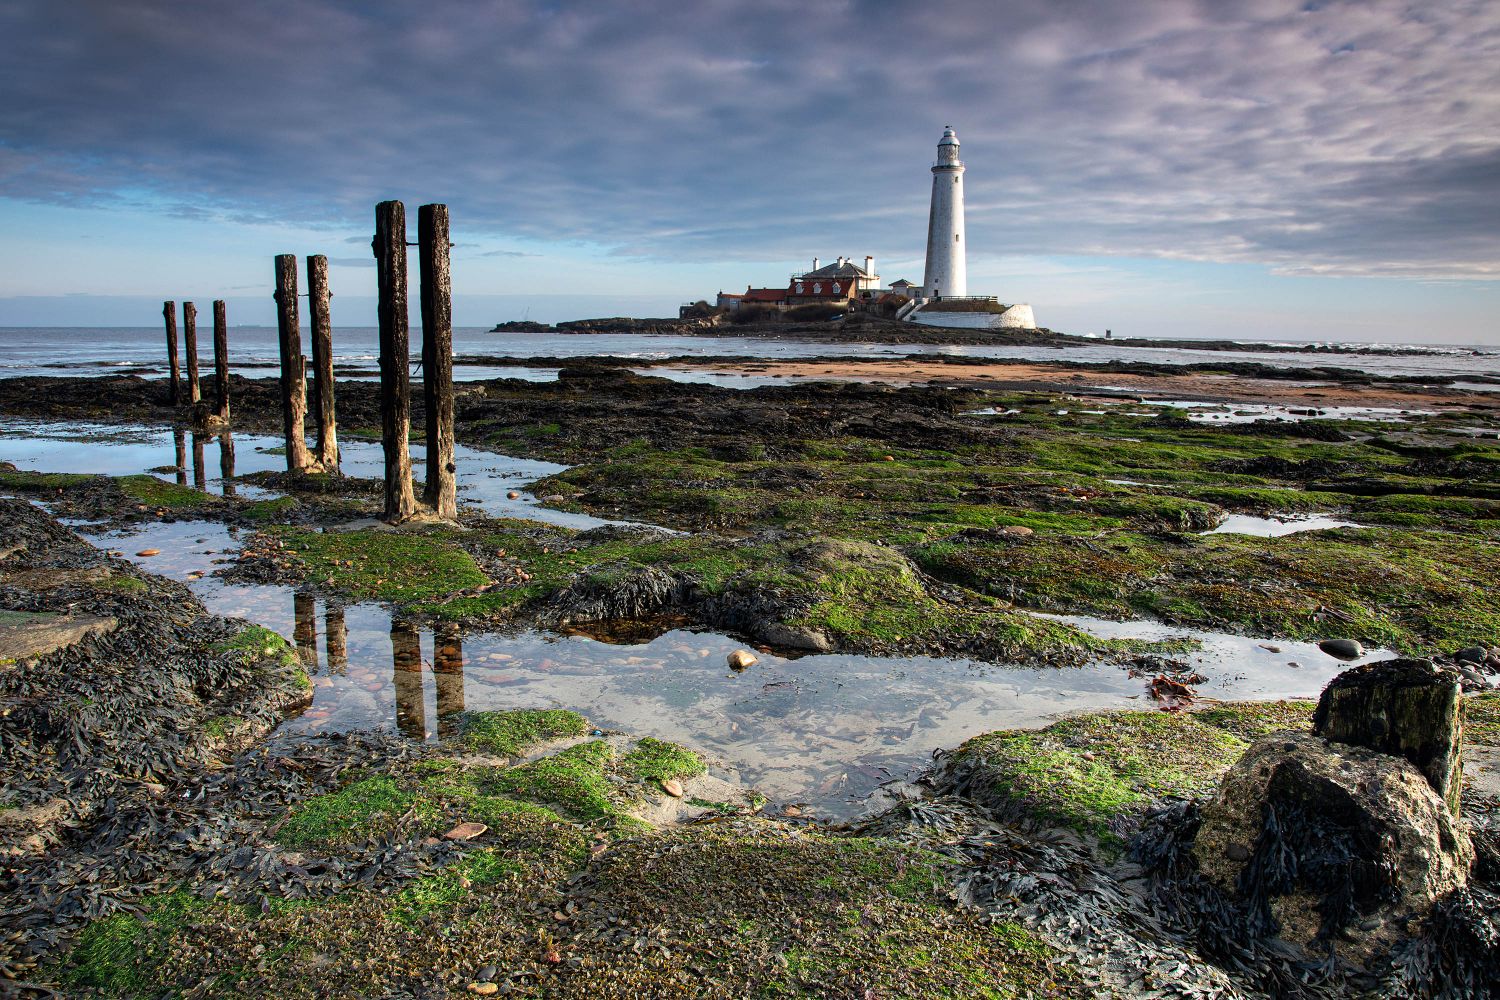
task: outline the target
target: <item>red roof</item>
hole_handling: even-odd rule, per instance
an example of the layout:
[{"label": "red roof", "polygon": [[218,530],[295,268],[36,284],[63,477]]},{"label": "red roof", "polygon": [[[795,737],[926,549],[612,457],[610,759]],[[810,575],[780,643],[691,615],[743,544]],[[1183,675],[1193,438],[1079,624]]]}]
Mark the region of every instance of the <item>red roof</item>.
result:
[{"label": "red roof", "polygon": [[786,290],[773,288],[748,288],[741,298],[745,302],[767,302],[776,303],[782,301],[786,295]]}]

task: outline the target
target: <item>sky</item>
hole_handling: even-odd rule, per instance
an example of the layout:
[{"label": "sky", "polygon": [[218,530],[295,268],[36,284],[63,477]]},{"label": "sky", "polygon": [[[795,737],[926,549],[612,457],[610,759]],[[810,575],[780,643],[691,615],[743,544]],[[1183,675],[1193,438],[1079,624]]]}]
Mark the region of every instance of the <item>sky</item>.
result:
[{"label": "sky", "polygon": [[780,285],[815,258],[874,256],[882,278],[921,281],[931,163],[944,125],[957,128],[966,165],[969,292],[1032,303],[1041,324],[1072,333],[1500,344],[1500,4],[1490,0],[1156,0],[1142,5],[1111,0],[841,0],[570,3],[527,0],[207,0],[0,1],[0,325],[153,325],[163,299],[228,300],[232,322],[272,323],[272,256],[321,253],[331,258],[335,324],[374,323],[373,205],[386,198],[421,203],[450,205],[456,323],[674,314],[680,303],[751,285]]}]

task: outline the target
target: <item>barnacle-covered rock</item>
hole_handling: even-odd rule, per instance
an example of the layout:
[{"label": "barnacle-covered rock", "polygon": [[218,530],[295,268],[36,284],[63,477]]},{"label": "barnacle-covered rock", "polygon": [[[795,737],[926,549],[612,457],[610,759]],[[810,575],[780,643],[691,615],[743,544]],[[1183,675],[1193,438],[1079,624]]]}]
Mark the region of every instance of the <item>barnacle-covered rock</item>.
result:
[{"label": "barnacle-covered rock", "polygon": [[1202,875],[1223,893],[1246,904],[1257,933],[1273,934],[1312,952],[1336,945],[1344,956],[1363,964],[1412,931],[1437,900],[1464,886],[1475,854],[1468,835],[1421,771],[1408,760],[1303,734],[1281,733],[1259,740],[1225,776],[1215,797],[1205,806],[1193,849]]}]

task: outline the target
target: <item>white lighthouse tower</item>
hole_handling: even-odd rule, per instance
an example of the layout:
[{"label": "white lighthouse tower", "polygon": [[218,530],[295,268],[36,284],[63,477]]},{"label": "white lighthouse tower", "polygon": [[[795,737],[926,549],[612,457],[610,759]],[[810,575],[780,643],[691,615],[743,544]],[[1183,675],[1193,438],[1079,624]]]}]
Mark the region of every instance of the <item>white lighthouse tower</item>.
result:
[{"label": "white lighthouse tower", "polygon": [[952,126],[947,126],[938,145],[938,158],[932,168],[933,180],[923,293],[930,298],[967,295],[963,180],[965,166],[959,157],[960,143]]}]

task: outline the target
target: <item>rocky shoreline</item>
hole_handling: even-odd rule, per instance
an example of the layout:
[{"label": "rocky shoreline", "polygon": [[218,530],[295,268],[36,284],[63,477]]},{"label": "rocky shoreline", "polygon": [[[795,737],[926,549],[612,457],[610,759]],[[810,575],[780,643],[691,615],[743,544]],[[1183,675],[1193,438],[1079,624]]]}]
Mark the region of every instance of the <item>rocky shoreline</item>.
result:
[{"label": "rocky shoreline", "polygon": [[[92,996],[616,996],[755,995],[883,996],[1480,997],[1497,968],[1496,746],[1500,746],[1500,627],[1492,574],[1500,554],[1500,451],[1457,430],[1495,419],[1487,401],[1452,393],[1455,406],[1390,427],[1330,419],[1204,427],[1174,416],[1070,404],[1059,389],[809,383],[734,392],[568,361],[556,383],[497,380],[461,386],[456,424],[460,443],[574,465],[530,488],[549,506],[666,527],[566,529],[466,510],[459,527],[376,528],[374,484],[353,478],[260,473],[237,481],[274,495],[217,496],[150,477],[1,470],[0,537],[0,602],[10,638],[52,636],[0,666],[0,841],[6,852],[0,982],[13,991]],[[291,585],[334,602],[374,602],[457,630],[650,626],[654,617],[732,631],[754,648],[872,654],[951,653],[1033,667],[1112,659],[1138,672],[1147,710],[1076,715],[1039,730],[995,730],[948,750],[918,782],[890,782],[860,821],[833,825],[742,788],[728,763],[645,733],[612,733],[563,708],[464,713],[425,742],[382,730],[306,736],[271,728],[306,700],[308,680],[294,646],[266,629],[209,615],[190,591],[90,546],[55,517],[117,527],[189,520],[234,525],[246,538],[222,579]],[[1462,701],[1471,779],[1454,823],[1475,859],[1414,920],[1380,911],[1388,884],[1289,943],[1309,905],[1285,867],[1260,865],[1244,899],[1193,854],[1218,794],[1273,755],[1378,753],[1378,774],[1424,774],[1389,750],[1337,750],[1308,703],[1209,703],[1180,666],[1183,644],[1106,641],[1035,611],[1152,619],[1262,637],[1378,644],[1424,659]],[[0,380],[0,412],[36,419],[163,425],[177,418],[161,383],[131,378]],[[1205,533],[1232,515],[1289,517],[1335,512],[1354,525],[1275,538]],[[236,427],[274,431],[281,423],[272,381],[234,378]],[[340,385],[340,422],[350,439],[379,422],[372,385]],[[1319,873],[1336,863],[1285,837],[1286,850]]]}]

